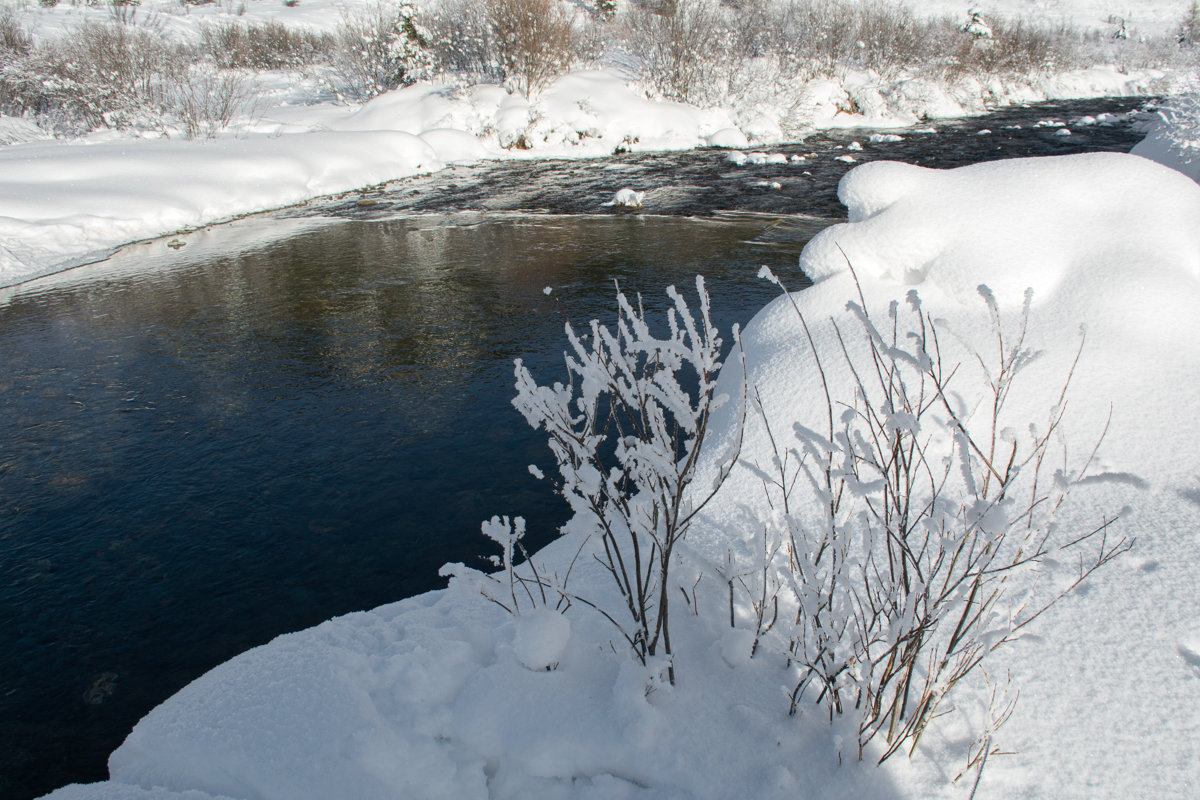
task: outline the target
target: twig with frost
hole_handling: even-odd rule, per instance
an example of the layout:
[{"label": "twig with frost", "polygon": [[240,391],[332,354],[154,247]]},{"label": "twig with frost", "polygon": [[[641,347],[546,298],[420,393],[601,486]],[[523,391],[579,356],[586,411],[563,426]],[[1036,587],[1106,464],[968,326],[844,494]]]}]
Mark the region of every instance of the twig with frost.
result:
[{"label": "twig with frost", "polygon": [[[1073,486],[1084,478],[1097,450],[1072,470],[1059,435],[1069,386],[1080,357],[1077,350],[1042,429],[1031,425],[1023,437],[1006,424],[1006,408],[1020,376],[1037,354],[1026,345],[1030,299],[1028,294],[1015,328],[1006,325],[989,290],[980,290],[993,324],[993,356],[967,345],[967,353],[982,373],[984,392],[967,404],[955,392],[963,364],[947,359],[937,321],[923,310],[915,292],[909,292],[906,312],[894,301],[881,325],[871,314],[859,287],[859,302],[847,304],[853,323],[829,322],[835,345],[833,359],[819,351],[809,323],[795,304],[825,396],[829,434],[796,425],[800,474],[816,504],[788,513],[788,564],[794,623],[785,650],[798,674],[789,701],[794,714],[805,697],[825,707],[831,716],[850,715],[857,720],[859,756],[878,735],[885,741],[880,762],[906,746],[910,754],[956,684],[1094,572],[1131,548],[1130,539],[1111,536],[1111,518],[1073,538],[1058,532],[1055,515]],[[1037,585],[1057,562],[1075,561],[1075,574],[1046,598]],[[765,490],[791,509],[791,478],[760,472]],[[850,377],[851,397],[834,397],[829,376],[835,362]]]},{"label": "twig with frost", "polygon": [[671,565],[693,519],[713,497],[729,473],[737,454],[720,468],[711,486],[693,486],[711,414],[729,399],[715,394],[722,342],[711,322],[709,300],[701,277],[696,284],[700,303],[698,319],[674,286],[667,289],[674,306],[667,312],[667,336],[653,334],[640,301],[636,309],[618,289],[618,322],[611,329],[594,320],[582,335],[567,322],[567,382],[540,387],[519,358],[516,362],[516,406],[533,428],[545,429],[560,473],[554,487],[567,501],[575,517],[571,525],[589,527],[598,541],[594,557],[613,578],[625,608],[607,609],[582,597],[571,596],[598,610],[618,628],[636,656],[645,664],[661,653],[666,659],[669,679],[674,682],[670,628]]}]

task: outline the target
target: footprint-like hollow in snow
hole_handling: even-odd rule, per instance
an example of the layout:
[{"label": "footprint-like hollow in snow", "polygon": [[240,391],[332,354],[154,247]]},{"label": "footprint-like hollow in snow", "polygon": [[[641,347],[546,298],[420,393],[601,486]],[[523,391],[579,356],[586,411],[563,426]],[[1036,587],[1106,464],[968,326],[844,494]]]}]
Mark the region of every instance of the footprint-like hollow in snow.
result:
[{"label": "footprint-like hollow in snow", "polygon": [[1196,673],[1200,678],[1200,635],[1196,635],[1181,642],[1177,645],[1177,650],[1182,658]]}]

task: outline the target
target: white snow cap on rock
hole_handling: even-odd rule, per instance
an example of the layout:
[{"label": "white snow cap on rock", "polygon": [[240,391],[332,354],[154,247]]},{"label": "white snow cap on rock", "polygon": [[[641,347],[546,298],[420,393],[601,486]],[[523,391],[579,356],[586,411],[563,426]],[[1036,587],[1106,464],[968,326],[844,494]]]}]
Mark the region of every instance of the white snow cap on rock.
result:
[{"label": "white snow cap on rock", "polygon": [[601,204],[606,207],[611,207],[615,206],[619,207],[638,208],[642,208],[645,193],[627,187],[619,190],[610,201]]},{"label": "white snow cap on rock", "polygon": [[[802,253],[801,266],[816,281],[852,267],[861,275],[902,284],[930,283],[960,297],[972,296],[979,284],[986,283],[999,293],[1021,293],[1028,286],[1041,298],[1053,290],[1060,276],[1072,269],[1087,269],[1090,264],[1121,264],[1125,276],[1167,268],[1151,255],[1163,247],[1181,254],[1180,261],[1192,275],[1200,275],[1200,247],[1195,246],[1200,217],[1200,187],[1181,174],[1137,156],[1110,153],[996,161],[941,171],[895,162],[875,162],[853,169],[839,183],[839,197],[848,208],[849,222],[821,232]],[[1082,186],[1096,187],[1097,191],[1081,191]]]}]

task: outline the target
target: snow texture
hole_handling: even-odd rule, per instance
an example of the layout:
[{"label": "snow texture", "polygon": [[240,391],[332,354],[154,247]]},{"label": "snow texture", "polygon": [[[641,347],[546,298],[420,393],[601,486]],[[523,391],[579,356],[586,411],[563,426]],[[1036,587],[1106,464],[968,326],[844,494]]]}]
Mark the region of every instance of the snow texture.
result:
[{"label": "snow texture", "polygon": [[[1127,507],[1117,524],[1138,546],[1036,622],[1030,636],[994,657],[988,674],[1010,676],[1020,695],[1016,711],[994,742],[1011,755],[989,759],[978,798],[1187,796],[1200,782],[1198,642],[1194,601],[1200,586],[1200,434],[1190,417],[1200,398],[1200,286],[1198,279],[1200,185],[1137,156],[1105,154],[1011,161],[941,172],[879,162],[850,171],[840,188],[852,221],[821,233],[802,255],[815,286],[760,311],[741,336],[747,371],[775,432],[818,425],[824,410],[819,380],[803,371],[809,347],[795,310],[803,311],[819,349],[837,347],[832,320],[847,328],[850,299],[879,314],[915,286],[926,310],[946,332],[944,356],[963,359],[957,389],[967,399],[986,379],[964,356],[964,342],[981,343],[992,322],[973,285],[987,283],[1003,316],[1020,309],[1028,284],[1035,288],[1027,338],[1044,353],[1030,364],[1024,388],[1008,398],[1014,422],[1040,419],[1074,357],[1080,324],[1088,337],[1069,394],[1062,436],[1086,452],[1111,420],[1097,455],[1098,470],[1115,478],[1081,485],[1059,514],[1064,530],[1078,530]],[[56,791],[54,800],[196,800],[223,795],[238,800],[354,798],[832,798],[967,797],[973,774],[954,784],[989,693],[982,680],[959,686],[952,697],[960,712],[938,720],[912,759],[894,758],[879,768],[837,759],[846,735],[816,712],[787,716],[784,659],[769,652],[750,657],[746,602],[739,594],[732,631],[719,615],[676,613],[672,623],[678,685],[664,682],[660,664],[639,665],[600,614],[577,602],[558,621],[551,610],[514,618],[482,597],[470,578],[455,578],[449,588],[333,620],[249,651],[198,679],[143,719],[109,761],[113,782]],[[762,499],[761,469],[736,468],[689,534],[688,552],[713,565],[756,545],[744,519]],[[710,485],[737,435],[738,402],[729,402],[716,412],[696,486]],[[573,590],[600,604],[618,601],[608,576],[585,556],[571,579]],[[769,465],[772,451],[761,417],[748,415],[740,462]],[[582,543],[578,529],[535,555],[543,574],[564,570]],[[711,574],[693,589],[702,604],[724,608],[725,584]],[[832,366],[826,375],[836,398],[853,394],[852,377]],[[736,398],[740,372],[721,377],[717,391]],[[851,337],[845,347],[861,357],[866,344]]]}]

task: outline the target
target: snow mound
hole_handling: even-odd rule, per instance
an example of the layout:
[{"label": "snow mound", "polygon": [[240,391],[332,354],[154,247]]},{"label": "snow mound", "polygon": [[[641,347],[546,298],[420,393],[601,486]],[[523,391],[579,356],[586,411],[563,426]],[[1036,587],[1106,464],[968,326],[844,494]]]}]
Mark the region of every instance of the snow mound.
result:
[{"label": "snow mound", "polygon": [[710,146],[728,148],[743,148],[749,146],[749,141],[744,133],[736,128],[723,128],[707,137],[706,143]]},{"label": "snow mound", "polygon": [[645,193],[626,187],[619,190],[610,201],[603,203],[602,206],[609,207],[642,208]]},{"label": "snow mound", "polygon": [[514,644],[514,649],[520,662],[530,670],[539,671],[555,669],[562,658],[570,635],[570,623],[566,616],[551,609],[540,607],[519,616],[516,620],[517,629]]},{"label": "snow mound", "polygon": [[[822,231],[804,251],[800,266],[816,281],[853,267],[860,276],[907,285],[930,283],[961,298],[972,296],[980,282],[1009,297],[1031,286],[1037,297],[1048,296],[1066,273],[1118,267],[1123,276],[1176,268],[1200,276],[1200,188],[1180,174],[1135,155],[1100,153],[1070,156],[1005,160],[946,170],[936,170],[895,162],[872,162],[849,172],[839,184],[839,196],[848,209],[850,222]],[[1178,255],[1166,263],[1158,255],[1163,249]]]}]

